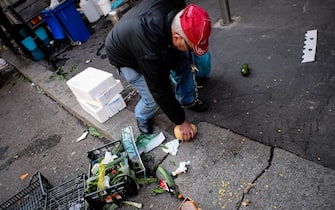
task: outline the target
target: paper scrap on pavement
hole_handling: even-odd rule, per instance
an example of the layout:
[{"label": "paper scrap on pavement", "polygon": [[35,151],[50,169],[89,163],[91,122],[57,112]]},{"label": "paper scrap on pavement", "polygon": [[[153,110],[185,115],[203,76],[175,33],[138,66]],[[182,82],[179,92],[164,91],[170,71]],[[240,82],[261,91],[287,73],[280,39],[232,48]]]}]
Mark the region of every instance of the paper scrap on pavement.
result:
[{"label": "paper scrap on pavement", "polygon": [[171,173],[173,176],[176,176],[180,174],[181,173],[186,173],[187,169],[186,165],[189,165],[190,163],[190,161],[183,161],[181,162],[180,162],[179,166],[176,170]]},{"label": "paper scrap on pavement", "polygon": [[144,152],[149,152],[153,149],[159,146],[165,139],[165,137],[163,133],[161,131],[159,134],[153,137],[152,135],[146,135],[142,138],[139,140],[137,140],[136,144],[139,154],[141,154]]},{"label": "paper scrap on pavement", "polygon": [[87,136],[89,132],[87,131],[86,131],[75,141],[78,142],[85,139]]},{"label": "paper scrap on pavement", "polygon": [[315,61],[316,48],[317,40],[317,30],[310,30],[305,33],[305,38],[303,50],[303,55],[302,57],[303,59],[301,63],[303,63]]},{"label": "paper scrap on pavement", "polygon": [[169,142],[168,141],[165,145],[164,144],[165,148],[162,148],[164,152],[169,153],[170,153],[170,154],[175,156],[177,154],[179,145],[179,141],[180,140],[176,139],[174,140],[173,140]]}]

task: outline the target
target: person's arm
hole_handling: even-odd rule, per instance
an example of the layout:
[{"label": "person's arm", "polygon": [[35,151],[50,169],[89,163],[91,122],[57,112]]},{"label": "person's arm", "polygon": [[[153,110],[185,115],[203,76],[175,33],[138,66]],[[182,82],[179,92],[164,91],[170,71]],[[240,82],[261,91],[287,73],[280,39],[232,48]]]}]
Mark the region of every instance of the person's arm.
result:
[{"label": "person's arm", "polygon": [[178,101],[176,100],[173,88],[169,78],[170,70],[162,67],[160,63],[153,59],[148,61],[141,62],[141,68],[144,69],[142,72],[145,78],[149,88],[156,102],[171,121],[178,125],[181,133],[183,137],[182,141],[187,141],[194,138],[195,134],[189,122],[186,120],[185,113]]}]

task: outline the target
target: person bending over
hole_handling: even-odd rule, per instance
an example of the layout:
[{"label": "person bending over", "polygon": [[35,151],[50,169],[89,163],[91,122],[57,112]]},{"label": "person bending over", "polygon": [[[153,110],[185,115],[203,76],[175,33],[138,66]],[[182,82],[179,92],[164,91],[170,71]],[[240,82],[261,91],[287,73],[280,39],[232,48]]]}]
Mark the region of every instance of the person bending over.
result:
[{"label": "person bending over", "polygon": [[209,41],[208,41],[211,31],[211,20],[208,14],[204,9],[197,5],[193,4],[186,5],[185,1],[181,0],[143,0],[127,12],[112,29],[107,36],[105,42],[106,51],[110,64],[117,68],[122,76],[131,84],[136,88],[141,97],[135,108],[135,115],[140,132],[147,134],[153,133],[153,117],[160,107],[170,120],[177,125],[180,125],[180,130],[185,141],[192,139],[195,134],[186,118],[184,109],[188,109],[199,112],[206,111],[209,107],[207,103],[198,98],[195,76],[196,67],[193,61],[195,56],[200,56],[205,54],[208,50]]}]

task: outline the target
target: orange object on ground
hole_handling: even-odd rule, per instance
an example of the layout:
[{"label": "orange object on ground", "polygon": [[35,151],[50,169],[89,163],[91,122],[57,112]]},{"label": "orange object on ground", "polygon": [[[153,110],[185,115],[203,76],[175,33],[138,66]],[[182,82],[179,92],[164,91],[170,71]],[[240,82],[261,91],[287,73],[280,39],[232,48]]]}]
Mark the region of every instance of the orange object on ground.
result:
[{"label": "orange object on ground", "polygon": [[201,210],[197,205],[191,198],[188,197],[184,199],[184,200],[179,207],[178,210]]},{"label": "orange object on ground", "polygon": [[29,174],[27,173],[26,173],[20,176],[21,181],[22,180],[26,179],[27,178]]},{"label": "orange object on ground", "polygon": [[[179,128],[180,126],[178,125],[174,127],[174,133],[176,138],[182,141],[183,141],[183,136],[182,136]],[[197,131],[197,129],[196,125],[192,124],[191,125],[191,126],[193,130],[195,135],[196,135]]]}]

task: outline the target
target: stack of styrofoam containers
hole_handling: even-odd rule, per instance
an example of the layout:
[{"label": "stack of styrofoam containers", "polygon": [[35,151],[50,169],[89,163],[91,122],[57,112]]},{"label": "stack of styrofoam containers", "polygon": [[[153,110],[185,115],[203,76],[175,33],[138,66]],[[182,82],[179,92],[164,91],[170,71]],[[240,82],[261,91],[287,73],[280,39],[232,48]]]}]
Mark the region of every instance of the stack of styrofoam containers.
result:
[{"label": "stack of styrofoam containers", "polygon": [[101,123],[103,123],[120,111],[126,107],[126,105],[120,93],[123,89],[121,81],[114,78],[113,74],[91,67],[89,67],[66,82],[68,86],[76,97],[81,107],[92,116]]}]

